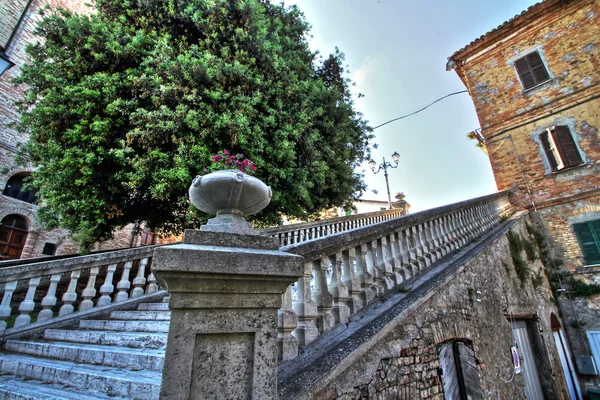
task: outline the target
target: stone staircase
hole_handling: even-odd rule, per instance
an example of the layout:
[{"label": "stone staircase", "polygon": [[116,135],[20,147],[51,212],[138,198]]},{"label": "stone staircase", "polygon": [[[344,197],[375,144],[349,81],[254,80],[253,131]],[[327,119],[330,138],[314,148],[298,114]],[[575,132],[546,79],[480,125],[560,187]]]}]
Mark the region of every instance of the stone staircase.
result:
[{"label": "stone staircase", "polygon": [[169,326],[170,312],[166,301],[159,303],[141,303],[136,311],[113,311],[107,320],[81,320],[77,329],[46,329],[41,340],[7,340],[0,356],[0,399],[157,399],[159,395],[161,376]]},{"label": "stone staircase", "polygon": [[[52,260],[0,268],[0,399],[158,399],[171,314],[153,272],[155,245],[61,260]],[[332,338],[350,334],[348,327],[374,309],[387,297],[403,297],[397,291],[428,273],[440,262],[472,244],[474,240],[500,224],[502,216],[512,213],[507,192],[503,192],[401,217],[391,210],[378,213],[267,229],[260,233],[278,239],[280,251],[304,257],[305,274],[283,292],[277,327],[278,356],[282,366],[280,399],[294,398],[299,382],[285,382],[285,377],[309,376],[314,368],[306,363]],[[309,379],[303,381],[302,387],[315,383]],[[330,354],[341,355],[339,348]]]}]

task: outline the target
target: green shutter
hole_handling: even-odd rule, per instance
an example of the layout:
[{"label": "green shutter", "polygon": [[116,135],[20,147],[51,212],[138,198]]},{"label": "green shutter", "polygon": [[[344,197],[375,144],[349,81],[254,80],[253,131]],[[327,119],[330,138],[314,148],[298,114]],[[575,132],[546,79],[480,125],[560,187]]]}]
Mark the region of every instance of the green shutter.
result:
[{"label": "green shutter", "polygon": [[591,265],[600,264],[600,220],[597,220],[589,222],[574,224],[573,227],[580,244],[587,265]]}]

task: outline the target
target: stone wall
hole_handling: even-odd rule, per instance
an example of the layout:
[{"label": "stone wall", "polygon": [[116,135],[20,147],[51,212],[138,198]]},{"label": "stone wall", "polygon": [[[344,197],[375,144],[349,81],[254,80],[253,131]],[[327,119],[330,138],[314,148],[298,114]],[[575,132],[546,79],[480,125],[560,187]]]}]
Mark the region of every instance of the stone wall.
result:
[{"label": "stone wall", "polygon": [[[546,399],[567,398],[563,375],[550,326],[550,314],[558,314],[540,261],[528,262],[529,274],[523,281],[518,277],[511,259],[507,236],[503,235],[486,250],[468,262],[455,278],[401,321],[395,321],[397,327],[365,354],[357,358],[348,369],[339,373],[332,383],[313,395],[315,399],[433,399],[443,399],[443,388],[439,362],[439,345],[451,340],[465,340],[474,350],[484,396],[488,399],[524,399],[522,374],[514,375],[510,350],[514,344],[510,320],[525,320],[528,326],[530,336],[537,356],[536,363]],[[514,231],[531,242],[522,220]],[[538,274],[543,278],[535,283]]]}]

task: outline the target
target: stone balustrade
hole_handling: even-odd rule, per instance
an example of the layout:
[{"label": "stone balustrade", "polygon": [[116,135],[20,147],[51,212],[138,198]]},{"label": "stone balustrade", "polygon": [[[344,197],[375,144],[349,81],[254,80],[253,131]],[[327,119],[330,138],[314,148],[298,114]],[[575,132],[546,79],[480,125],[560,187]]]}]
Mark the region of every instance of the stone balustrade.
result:
[{"label": "stone balustrade", "polygon": [[281,251],[304,256],[304,275],[284,293],[280,310],[278,332],[280,361],[292,359],[306,346],[323,334],[349,321],[350,316],[371,304],[391,290],[405,284],[440,259],[468,244],[483,233],[500,223],[502,215],[510,213],[512,209],[508,199],[507,191],[408,215],[356,229],[343,231],[318,240],[307,241],[282,247]]},{"label": "stone balustrade", "polygon": [[4,268],[0,269],[0,293],[3,297],[0,306],[0,334],[20,329],[34,322],[42,322],[98,307],[157,292],[159,288],[150,266],[155,246],[147,246],[130,249],[120,250],[70,258],[38,262]]},{"label": "stone balustrade", "polygon": [[311,222],[286,225],[259,230],[261,234],[279,239],[280,246],[286,246],[304,242],[310,240],[366,226],[396,218],[403,215],[403,210],[397,209],[393,209],[341,217],[322,220]]}]

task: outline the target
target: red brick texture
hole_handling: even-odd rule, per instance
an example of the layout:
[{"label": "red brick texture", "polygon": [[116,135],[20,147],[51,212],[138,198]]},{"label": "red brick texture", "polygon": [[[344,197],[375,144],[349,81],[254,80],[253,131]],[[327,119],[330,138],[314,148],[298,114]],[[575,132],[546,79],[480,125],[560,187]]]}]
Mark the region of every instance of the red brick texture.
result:
[{"label": "red brick texture", "polygon": [[[594,208],[600,201],[600,0],[577,0],[569,2],[547,0],[453,55],[456,71],[467,87],[474,101],[498,189],[514,189],[513,200],[519,207],[539,209],[553,246],[571,268],[584,265],[582,254],[568,218]],[[540,134],[555,125],[568,126],[584,163],[580,166],[553,173],[540,139]],[[514,65],[515,61],[531,51],[537,51],[541,56],[550,75],[550,81],[525,91]]]}]

